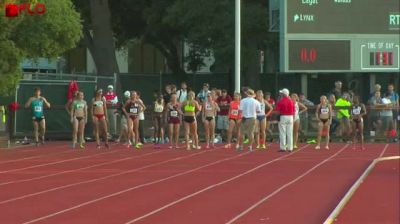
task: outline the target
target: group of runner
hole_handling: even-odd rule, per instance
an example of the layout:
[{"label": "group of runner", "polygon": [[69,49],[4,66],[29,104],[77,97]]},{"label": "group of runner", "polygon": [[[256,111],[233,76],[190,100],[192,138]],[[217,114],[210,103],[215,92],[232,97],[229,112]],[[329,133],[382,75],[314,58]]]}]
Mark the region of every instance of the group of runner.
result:
[{"label": "group of runner", "polygon": [[[233,99],[222,103],[216,91],[207,91],[203,96],[199,97],[192,91],[188,91],[184,100],[180,100],[178,93],[169,93],[169,102],[165,102],[165,97],[161,94],[157,94],[153,103],[149,108],[152,112],[154,127],[155,147],[160,149],[165,123],[168,128],[169,142],[169,148],[174,149],[179,148],[179,139],[181,123],[184,125],[185,146],[187,150],[194,149],[200,149],[198,130],[198,119],[204,124],[204,133],[207,149],[214,148],[216,123],[217,117],[219,122],[226,123],[227,133],[225,148],[233,148],[233,135],[237,140],[236,149],[243,150],[243,139],[249,139],[249,150],[253,150],[252,146],[255,139],[256,149],[266,149],[267,122],[269,117],[274,113],[280,117],[279,127],[281,151],[291,151],[297,148],[300,123],[299,115],[307,111],[307,107],[300,102],[297,94],[293,93],[289,96],[289,91],[285,89],[280,91],[280,98],[276,107],[271,102],[269,94],[265,97],[263,91],[259,90],[255,92],[248,88],[243,91],[243,100],[241,93],[234,93]],[[84,99],[84,92],[77,91],[67,107],[72,127],[72,147],[86,148],[84,134],[88,118],[92,118],[97,148],[101,148],[101,137],[104,141],[104,147],[109,148],[108,135],[108,120],[106,100],[101,89],[98,89],[89,105]],[[133,147],[139,149],[144,143],[140,141],[139,124],[139,117],[147,108],[136,91],[126,91],[124,95],[126,99],[120,106],[122,128],[120,139],[125,134],[127,141],[126,146],[129,148]],[[41,89],[36,88],[33,96],[26,102],[25,107],[32,109],[35,144],[44,143],[45,126],[44,108],[50,108],[50,103],[41,94]],[[363,143],[363,117],[368,112],[358,96],[354,96],[351,104],[344,93],[343,100],[350,103],[336,105],[339,113],[350,113],[354,136],[353,142],[356,143],[356,135],[359,134],[361,143]],[[315,116],[318,122],[318,132],[316,149],[320,149],[321,137],[325,135],[326,139],[325,149],[329,149],[329,130],[334,114],[333,105],[328,100],[328,96],[320,96],[320,102],[316,108]],[[217,116],[222,109],[227,111],[227,116]],[[286,116],[290,118],[291,122],[286,122]],[[285,97],[289,100],[285,103]]]}]

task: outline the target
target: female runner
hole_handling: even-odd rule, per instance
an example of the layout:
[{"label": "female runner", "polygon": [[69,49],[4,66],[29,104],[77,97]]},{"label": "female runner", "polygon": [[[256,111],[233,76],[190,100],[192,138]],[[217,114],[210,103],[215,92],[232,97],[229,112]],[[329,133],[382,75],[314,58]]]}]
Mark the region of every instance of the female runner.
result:
[{"label": "female runner", "polygon": [[179,104],[177,98],[177,94],[172,92],[170,102],[167,104],[165,112],[165,118],[167,119],[166,123],[168,123],[169,134],[170,144],[170,149],[178,149],[179,140],[180,124],[180,117],[182,114],[181,110],[180,112]]},{"label": "female runner", "polygon": [[361,148],[364,149],[364,137],[363,132],[364,130],[363,115],[364,117],[367,113],[365,105],[360,102],[360,97],[358,96],[354,96],[353,99],[353,103],[351,109],[352,131],[353,129],[353,149],[357,148],[356,147],[357,135],[357,131],[360,136],[360,138]]},{"label": "female runner", "polygon": [[71,118],[71,122],[73,127],[72,139],[73,139],[72,147],[75,148],[78,141],[79,139],[79,145],[81,149],[85,148],[84,132],[85,126],[87,123],[87,103],[84,99],[84,95],[83,92],[78,92],[76,98],[72,103],[71,114],[70,113]]},{"label": "female runner", "polygon": [[97,149],[101,149],[100,142],[100,135],[102,135],[105,141],[105,146],[108,150],[109,146],[108,141],[108,134],[107,115],[106,100],[104,96],[103,97],[103,93],[102,89],[98,89],[95,94],[95,96],[92,100],[91,108],[92,114],[92,118],[94,126],[94,131],[97,145]]},{"label": "female runner", "polygon": [[[214,150],[215,129],[215,125],[216,121],[215,122],[216,115],[220,110],[219,106],[218,105],[215,101],[216,96],[212,94],[208,94],[207,99],[208,100],[203,102],[202,113],[202,118],[204,126],[206,143],[206,149],[210,149],[210,139],[211,141],[211,146]],[[211,135],[211,140],[210,138]]]},{"label": "female runner", "polygon": [[129,141],[127,147],[130,148],[134,144],[136,149],[140,149],[142,147],[139,143],[139,113],[145,110],[146,108],[142,101],[138,99],[137,93],[136,91],[132,91],[130,100],[128,100],[125,104],[124,108],[122,108],[126,117],[128,121],[128,128],[129,132],[128,137]]},{"label": "female runner", "polygon": [[163,95],[158,93],[156,101],[154,103],[153,118],[154,128],[155,148],[160,148],[159,144],[162,143],[163,136],[162,135],[162,129],[164,125],[163,122],[163,115],[165,103],[164,102]]},{"label": "female runner", "polygon": [[201,107],[197,101],[195,99],[195,94],[192,90],[188,93],[188,97],[186,101],[182,103],[181,108],[183,112],[184,118],[183,117],[185,130],[186,150],[190,150],[189,136],[191,133],[193,140],[193,148],[196,149],[202,149],[199,145],[199,141],[197,131],[197,124],[196,117],[199,111],[201,111]]},{"label": "female runner", "polygon": [[307,111],[307,107],[303,104],[299,102],[299,98],[297,94],[295,93],[294,92],[291,96],[292,100],[295,104],[295,113],[293,127],[293,148],[296,149],[298,148],[297,143],[298,145],[298,139],[300,124],[300,118],[299,114],[303,113],[303,112]]},{"label": "female runner", "polygon": [[[272,106],[265,100],[263,94],[262,90],[258,90],[256,93],[256,98],[260,103],[260,110],[257,114],[256,125],[255,131],[256,137],[257,146],[256,149],[266,149],[266,127],[267,123],[266,119],[273,110]],[[268,107],[268,114],[264,113],[267,109]]]},{"label": "female runner", "polygon": [[320,98],[320,104],[317,106],[315,114],[318,122],[318,128],[317,145],[314,149],[320,149],[321,135],[322,137],[323,130],[326,130],[326,144],[325,149],[329,149],[330,135],[330,127],[332,119],[333,112],[331,104],[329,104],[327,97],[323,94]]},{"label": "female runner", "polygon": [[227,143],[225,146],[225,148],[231,148],[232,135],[234,130],[236,129],[237,139],[237,141],[239,141],[240,133],[240,126],[241,114],[239,113],[239,109],[241,97],[241,94],[237,92],[233,94],[235,95],[234,96],[233,100],[230,104],[229,113],[229,127],[227,135]]}]

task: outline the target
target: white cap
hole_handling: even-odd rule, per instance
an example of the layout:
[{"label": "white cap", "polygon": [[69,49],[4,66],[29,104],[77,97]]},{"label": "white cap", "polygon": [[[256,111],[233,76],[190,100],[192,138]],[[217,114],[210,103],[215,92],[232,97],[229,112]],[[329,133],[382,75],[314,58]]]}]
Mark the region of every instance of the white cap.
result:
[{"label": "white cap", "polygon": [[289,96],[289,90],[286,88],[283,89],[278,92],[281,93],[287,96]]},{"label": "white cap", "polygon": [[128,96],[129,98],[131,94],[130,91],[125,91],[124,94],[124,96],[128,98]]},{"label": "white cap", "polygon": [[113,86],[112,85],[108,85],[107,89],[113,89]]}]

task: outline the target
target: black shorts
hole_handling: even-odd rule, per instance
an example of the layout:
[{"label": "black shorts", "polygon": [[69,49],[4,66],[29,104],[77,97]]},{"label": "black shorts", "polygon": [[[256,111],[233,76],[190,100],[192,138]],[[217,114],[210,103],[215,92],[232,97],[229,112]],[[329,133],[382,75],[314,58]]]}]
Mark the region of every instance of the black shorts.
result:
[{"label": "black shorts", "polygon": [[78,121],[79,123],[82,119],[83,120],[84,117],[76,117],[76,118]]},{"label": "black shorts", "polygon": [[35,122],[39,123],[43,120],[45,119],[43,115],[42,117],[32,117],[32,120]]},{"label": "black shorts", "polygon": [[184,116],[184,119],[183,120],[188,123],[194,123],[195,121],[195,117],[193,116]]},{"label": "black shorts", "polygon": [[328,122],[329,119],[320,119],[322,123],[323,122],[324,125],[327,121]]},{"label": "black shorts", "polygon": [[215,118],[213,117],[206,117],[205,119],[210,122],[211,121]]}]

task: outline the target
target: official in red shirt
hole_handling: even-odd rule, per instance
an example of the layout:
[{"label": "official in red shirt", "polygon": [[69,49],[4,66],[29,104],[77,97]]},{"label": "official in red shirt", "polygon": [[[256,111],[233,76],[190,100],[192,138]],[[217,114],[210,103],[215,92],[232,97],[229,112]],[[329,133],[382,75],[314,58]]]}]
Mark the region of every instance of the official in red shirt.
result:
[{"label": "official in red shirt", "polygon": [[280,116],[279,123],[280,148],[280,151],[283,152],[289,151],[289,152],[293,151],[293,121],[295,112],[295,108],[294,103],[289,97],[289,90],[285,88],[281,90],[280,89],[280,94],[282,94],[282,98],[279,100],[275,109],[275,110],[279,112]]}]

